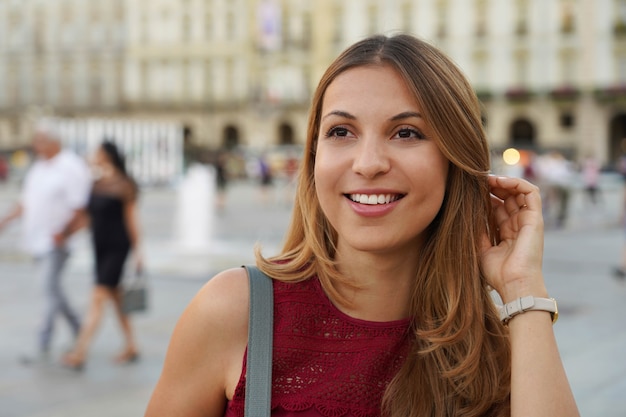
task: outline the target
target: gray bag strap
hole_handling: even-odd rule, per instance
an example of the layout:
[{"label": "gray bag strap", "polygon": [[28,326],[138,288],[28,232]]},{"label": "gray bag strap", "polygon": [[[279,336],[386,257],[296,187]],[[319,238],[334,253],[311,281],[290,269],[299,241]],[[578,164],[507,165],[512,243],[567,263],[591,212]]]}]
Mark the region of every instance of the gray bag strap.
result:
[{"label": "gray bag strap", "polygon": [[247,358],[247,367],[245,397],[245,417],[269,417],[271,412],[272,365],[273,331],[273,289],[272,280],[254,266],[244,266],[248,272],[250,287],[250,307]]}]

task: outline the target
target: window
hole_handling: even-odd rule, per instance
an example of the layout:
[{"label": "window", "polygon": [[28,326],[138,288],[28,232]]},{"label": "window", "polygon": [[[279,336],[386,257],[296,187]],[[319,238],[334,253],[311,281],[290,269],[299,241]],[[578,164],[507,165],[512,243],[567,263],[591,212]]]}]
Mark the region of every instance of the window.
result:
[{"label": "window", "polygon": [[561,16],[560,29],[563,34],[572,34],[575,30],[574,7],[571,0],[562,0],[561,7]]},{"label": "window", "polygon": [[487,0],[476,0],[475,8],[476,14],[476,22],[475,35],[478,37],[482,37],[486,36],[487,32],[487,28],[488,8]]},{"label": "window", "polygon": [[437,32],[436,34],[438,38],[443,39],[447,36],[447,24],[448,4],[448,0],[438,0],[436,5],[437,21]]},{"label": "window", "polygon": [[616,81],[620,84],[626,84],[626,50],[619,50],[616,54]]},{"label": "window", "polygon": [[226,13],[226,39],[232,41],[236,40],[237,36],[236,20],[234,12],[231,11]]},{"label": "window", "polygon": [[101,71],[100,66],[98,62],[93,62],[90,64],[89,77],[89,103],[96,107],[102,103],[102,88]]},{"label": "window", "polygon": [[335,9],[333,14],[331,14],[335,17],[334,38],[334,43],[339,44],[343,38],[343,32],[344,10],[342,4],[335,4]]},{"label": "window", "polygon": [[569,112],[563,112],[565,113],[561,113],[559,118],[560,126],[564,128],[570,128],[574,127],[575,123],[575,119],[573,114]]},{"label": "window", "polygon": [[376,5],[370,4],[367,11],[368,21],[367,33],[369,34],[373,34],[377,32],[378,28],[378,8]]},{"label": "window", "polygon": [[182,18],[181,23],[182,42],[187,42],[191,41],[192,37],[192,33],[191,20],[189,14],[185,13]]},{"label": "window", "polygon": [[486,90],[488,86],[488,56],[486,51],[477,51],[474,55],[473,59],[474,65],[474,69],[473,80],[475,84],[477,90]]},{"label": "window", "polygon": [[577,68],[576,51],[569,49],[561,52],[560,57],[560,83],[563,85],[571,85],[575,84],[576,80],[576,72]]},{"label": "window", "polygon": [[214,35],[213,32],[214,25],[213,24],[213,15],[211,12],[207,12],[205,16],[204,24],[205,38],[207,40],[212,40]]},{"label": "window", "polygon": [[204,65],[205,89],[205,95],[210,102],[213,98],[213,75],[212,62],[209,60],[207,60]]},{"label": "window", "polygon": [[529,60],[527,51],[517,51],[514,56],[514,71],[515,77],[514,81],[516,85],[522,87],[528,85],[529,65]]},{"label": "window", "polygon": [[302,15],[302,46],[307,50],[310,46],[312,34],[312,18],[310,12],[304,12]]},{"label": "window", "polygon": [[615,0],[614,7],[615,22],[614,25],[614,34],[620,36],[626,35],[626,0]]},{"label": "window", "polygon": [[527,0],[516,0],[515,6],[516,10],[515,17],[516,15],[515,28],[515,34],[521,37],[527,35],[528,31],[528,13],[529,9]]},{"label": "window", "polygon": [[402,27],[403,31],[407,32],[411,32],[413,31],[412,18],[412,5],[410,2],[406,2],[402,4],[401,10],[402,16],[401,15],[402,23]]}]

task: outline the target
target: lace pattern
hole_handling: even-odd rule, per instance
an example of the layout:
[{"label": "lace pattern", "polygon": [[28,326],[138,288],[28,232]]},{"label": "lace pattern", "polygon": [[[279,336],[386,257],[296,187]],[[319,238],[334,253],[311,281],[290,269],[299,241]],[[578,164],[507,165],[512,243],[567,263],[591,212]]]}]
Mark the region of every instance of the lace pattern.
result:
[{"label": "lace pattern", "polygon": [[[380,416],[381,401],[384,390],[402,364],[408,351],[408,320],[383,323],[363,321],[349,317],[337,309],[326,296],[317,278],[298,283],[273,282],[275,298],[272,404],[273,416],[292,415],[334,417],[371,417]],[[246,365],[244,356],[244,369],[233,399],[228,405],[226,416],[243,416]]]}]

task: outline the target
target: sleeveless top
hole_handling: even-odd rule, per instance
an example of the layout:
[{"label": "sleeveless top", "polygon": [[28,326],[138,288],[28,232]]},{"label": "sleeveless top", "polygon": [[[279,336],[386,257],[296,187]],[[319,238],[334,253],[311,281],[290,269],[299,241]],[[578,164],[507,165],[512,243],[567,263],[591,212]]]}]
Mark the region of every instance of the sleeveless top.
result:
[{"label": "sleeveless top", "polygon": [[[409,319],[389,322],[371,322],[353,318],[343,313],[333,305],[325,293],[318,279],[314,277],[303,282],[289,283],[274,281],[274,317],[272,393],[272,416],[313,417],[379,417],[381,413],[381,402],[386,387],[398,371],[407,356],[409,347]],[[228,402],[225,417],[240,417],[244,415],[246,359],[244,354],[243,370],[232,400]]]},{"label": "sleeveless top", "polygon": [[132,182],[120,176],[115,177],[99,180],[94,183],[87,208],[90,215],[91,221],[92,238],[95,246],[98,249],[128,250],[131,243],[126,224],[124,212],[124,205],[129,201],[137,200],[137,192],[136,188]]}]

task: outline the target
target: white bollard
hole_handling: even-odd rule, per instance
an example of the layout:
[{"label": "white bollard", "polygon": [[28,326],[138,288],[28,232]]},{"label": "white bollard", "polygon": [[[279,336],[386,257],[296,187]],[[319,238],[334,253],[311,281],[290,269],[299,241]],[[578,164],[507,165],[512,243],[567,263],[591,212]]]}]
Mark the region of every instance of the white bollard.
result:
[{"label": "white bollard", "polygon": [[174,236],[176,236],[178,246],[181,250],[189,252],[204,251],[209,250],[215,221],[216,175],[214,167],[197,164],[190,166],[185,177],[179,186]]}]

